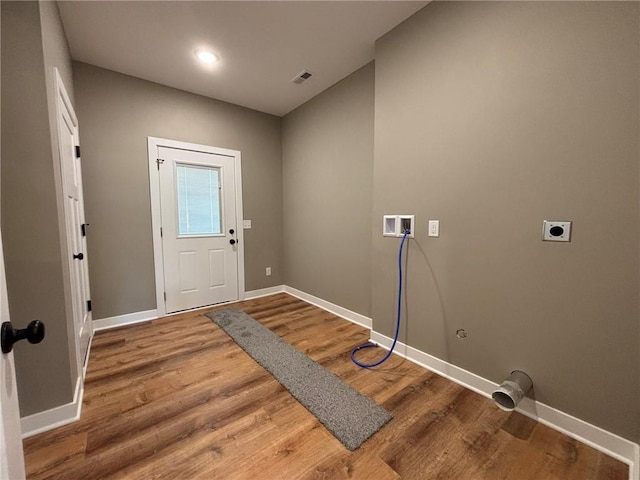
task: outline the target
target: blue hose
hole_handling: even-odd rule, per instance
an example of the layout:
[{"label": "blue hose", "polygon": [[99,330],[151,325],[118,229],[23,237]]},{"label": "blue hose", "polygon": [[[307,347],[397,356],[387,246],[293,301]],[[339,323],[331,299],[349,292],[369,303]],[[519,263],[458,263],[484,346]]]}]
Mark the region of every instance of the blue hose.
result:
[{"label": "blue hose", "polygon": [[400,244],[398,258],[398,268],[399,278],[398,282],[397,313],[396,329],[395,330],[394,339],[390,349],[382,359],[374,363],[368,364],[359,362],[354,356],[356,352],[362,349],[376,346],[374,343],[368,342],[362,345],[355,347],[351,352],[350,356],[352,361],[357,365],[364,368],[371,368],[380,365],[386,361],[392,354],[398,339],[400,329],[401,311],[402,285],[402,254],[405,241],[410,232],[406,231],[404,234]]}]

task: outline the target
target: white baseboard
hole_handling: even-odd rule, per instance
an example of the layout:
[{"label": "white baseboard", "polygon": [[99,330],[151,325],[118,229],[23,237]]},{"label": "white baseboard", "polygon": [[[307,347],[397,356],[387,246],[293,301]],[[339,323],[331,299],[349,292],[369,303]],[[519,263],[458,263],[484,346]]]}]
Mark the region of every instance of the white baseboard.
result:
[{"label": "white baseboard", "polygon": [[277,286],[271,287],[255,290],[245,292],[244,299],[247,300],[266,296],[273,295],[279,293],[285,292],[285,285],[279,285]]},{"label": "white baseboard", "polygon": [[83,363],[82,370],[82,380],[83,382],[85,377],[86,379],[86,372],[88,367],[90,354],[95,331],[93,329],[88,343],[87,350]]},{"label": "white baseboard", "polygon": [[[640,480],[640,445],[544,404],[525,397],[516,408],[517,411],[545,425],[629,465],[629,480]],[[491,394],[500,385],[433,356],[397,341],[394,353],[411,361],[454,382],[486,397],[491,399]],[[371,341],[388,350],[393,343],[393,339],[372,330],[371,335]]]},{"label": "white baseboard", "polygon": [[[93,322],[94,332],[133,324],[140,323],[158,318],[158,309],[137,312],[95,320]],[[283,285],[245,292],[244,298],[246,300],[271,295],[284,292],[284,285]],[[168,315],[175,315],[185,313],[185,311],[181,311]],[[219,305],[238,302],[235,300],[231,302],[225,302]],[[198,308],[187,310],[186,311],[198,310],[204,307],[198,307]]]},{"label": "white baseboard", "polygon": [[94,320],[93,321],[94,332],[102,330],[109,329],[121,326],[144,322],[158,318],[157,310],[150,310],[138,312],[100,319]]},{"label": "white baseboard", "polygon": [[22,439],[24,439],[40,433],[72,423],[80,419],[84,389],[82,376],[77,378],[73,401],[55,408],[20,418],[21,423]]},{"label": "white baseboard", "polygon": [[74,422],[80,419],[82,408],[84,389],[84,379],[86,375],[90,353],[94,336],[93,331],[88,344],[86,355],[82,367],[82,375],[77,378],[72,402],[41,412],[27,416],[21,418],[21,438],[24,439]]},{"label": "white baseboard", "polygon": [[350,321],[368,329],[372,329],[372,319],[322,299],[296,289],[285,285],[284,288],[284,292],[321,308],[340,317]]}]

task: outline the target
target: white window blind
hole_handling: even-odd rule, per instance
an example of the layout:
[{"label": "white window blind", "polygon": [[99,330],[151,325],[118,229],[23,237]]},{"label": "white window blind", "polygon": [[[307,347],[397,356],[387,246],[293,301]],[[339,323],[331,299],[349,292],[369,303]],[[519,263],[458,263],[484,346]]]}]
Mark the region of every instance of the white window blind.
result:
[{"label": "white window blind", "polygon": [[176,173],[178,210],[178,235],[199,235],[218,234],[222,232],[220,181],[220,168],[178,164]]}]

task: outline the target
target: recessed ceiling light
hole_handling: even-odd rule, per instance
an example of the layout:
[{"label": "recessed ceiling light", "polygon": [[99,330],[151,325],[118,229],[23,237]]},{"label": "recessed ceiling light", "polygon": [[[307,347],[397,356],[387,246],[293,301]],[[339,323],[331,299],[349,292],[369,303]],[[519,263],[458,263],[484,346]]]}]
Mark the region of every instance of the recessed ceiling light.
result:
[{"label": "recessed ceiling light", "polygon": [[217,62],[218,58],[214,53],[209,50],[205,49],[199,49],[195,51],[195,56],[202,62],[208,64],[212,64]]}]

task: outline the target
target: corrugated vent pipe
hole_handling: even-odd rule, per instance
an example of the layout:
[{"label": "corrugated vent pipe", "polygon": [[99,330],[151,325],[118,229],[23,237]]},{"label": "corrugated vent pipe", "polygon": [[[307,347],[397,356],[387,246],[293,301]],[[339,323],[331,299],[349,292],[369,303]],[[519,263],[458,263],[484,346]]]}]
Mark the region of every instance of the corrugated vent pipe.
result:
[{"label": "corrugated vent pipe", "polygon": [[497,390],[492,393],[492,397],[500,409],[507,411],[512,411],[533,386],[531,378],[525,373],[515,369],[508,378],[504,380]]}]

